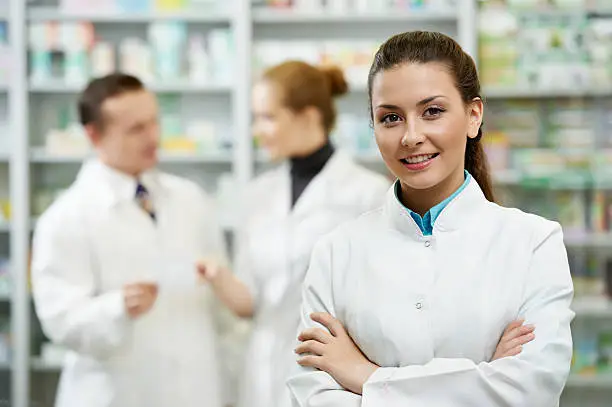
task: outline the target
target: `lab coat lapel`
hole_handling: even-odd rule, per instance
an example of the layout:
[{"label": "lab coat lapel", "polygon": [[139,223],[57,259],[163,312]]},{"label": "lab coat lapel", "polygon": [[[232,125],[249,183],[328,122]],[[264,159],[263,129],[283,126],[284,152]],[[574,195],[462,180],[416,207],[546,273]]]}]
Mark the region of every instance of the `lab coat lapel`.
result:
[{"label": "lab coat lapel", "polygon": [[[313,210],[323,205],[333,196],[333,188],[331,187],[335,178],[341,175],[343,167],[346,157],[341,153],[335,152],[319,173],[311,181],[305,189],[294,207],[293,214],[296,218],[301,218]],[[291,186],[289,183],[289,196],[290,194]]]}]

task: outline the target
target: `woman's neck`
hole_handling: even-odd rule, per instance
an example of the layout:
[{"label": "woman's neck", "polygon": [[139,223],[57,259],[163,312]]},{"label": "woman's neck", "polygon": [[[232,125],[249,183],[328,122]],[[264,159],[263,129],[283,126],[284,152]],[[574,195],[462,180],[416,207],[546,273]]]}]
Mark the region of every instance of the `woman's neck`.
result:
[{"label": "woman's neck", "polygon": [[334,151],[333,145],[327,140],[323,144],[318,146],[307,155],[298,157],[291,157],[291,172],[295,174],[299,174],[318,173],[323,167],[332,155],[333,155]]},{"label": "woman's neck", "polygon": [[454,173],[438,184],[431,188],[427,189],[415,189],[411,188],[400,181],[401,189],[401,194],[400,198],[403,205],[419,215],[424,216],[429,210],[449,197],[460,188],[465,180],[465,172],[462,170]]}]

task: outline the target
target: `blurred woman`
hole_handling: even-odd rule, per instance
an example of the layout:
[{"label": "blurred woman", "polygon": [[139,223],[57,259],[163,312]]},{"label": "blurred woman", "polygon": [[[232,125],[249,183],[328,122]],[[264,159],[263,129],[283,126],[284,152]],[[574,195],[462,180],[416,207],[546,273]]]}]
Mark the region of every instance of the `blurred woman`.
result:
[{"label": "blurred woman", "polygon": [[239,407],[285,407],[291,404],[285,383],[295,359],[293,351],[296,333],[299,325],[301,288],[314,243],[338,225],[380,205],[390,183],[382,176],[358,166],[350,157],[336,150],[329,139],[337,117],[333,98],[347,92],[348,87],[342,72],[336,68],[318,68],[303,62],[290,61],[268,69],[253,89],[254,133],[272,160],[285,162],[278,168],[268,171],[255,179],[242,202],[248,206],[239,235],[235,273],[211,261],[204,261],[199,268],[200,274],[209,281],[219,298],[239,316],[252,317],[254,325],[246,355],[246,361],[239,399]]}]

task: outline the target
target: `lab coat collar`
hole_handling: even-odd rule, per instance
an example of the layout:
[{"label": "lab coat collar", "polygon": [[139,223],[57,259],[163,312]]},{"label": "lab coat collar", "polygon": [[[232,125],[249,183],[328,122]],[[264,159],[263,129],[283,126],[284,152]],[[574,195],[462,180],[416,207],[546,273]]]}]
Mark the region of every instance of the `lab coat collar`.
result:
[{"label": "lab coat collar", "polygon": [[[314,205],[320,205],[321,200],[333,196],[333,192],[331,189],[334,185],[338,185],[338,181],[347,176],[347,172],[351,167],[351,158],[346,154],[336,150],[318,174],[312,179],[300,198],[296,203],[293,210],[293,215],[299,215],[308,212]],[[284,169],[289,185],[288,189],[290,192],[291,185],[289,164]]]},{"label": "lab coat collar", "polygon": [[[455,198],[451,200],[438,217],[433,228],[434,234],[437,232],[443,232],[456,230],[466,225],[474,224],[474,217],[477,216],[488,203],[476,180],[472,178],[467,185]],[[417,224],[406,209],[398,199],[395,193],[394,187],[391,187],[387,194],[385,209],[386,215],[392,226],[401,232],[420,239],[423,235]]]},{"label": "lab coat collar", "polygon": [[[95,195],[97,200],[110,207],[122,202],[126,202],[134,200],[138,180],[134,177],[117,170],[103,163],[97,158],[86,160],[80,170],[76,181],[78,185],[91,190],[91,194]],[[153,198],[156,199],[164,191],[159,180],[159,174],[157,170],[149,170],[139,177],[140,182],[145,186]]]}]

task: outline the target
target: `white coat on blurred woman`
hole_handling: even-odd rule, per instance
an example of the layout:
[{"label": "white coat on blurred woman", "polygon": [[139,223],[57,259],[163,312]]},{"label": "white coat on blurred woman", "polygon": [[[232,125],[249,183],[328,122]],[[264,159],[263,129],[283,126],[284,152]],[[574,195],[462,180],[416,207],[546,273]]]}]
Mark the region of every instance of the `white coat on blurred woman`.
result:
[{"label": "white coat on blurred woman", "polygon": [[93,80],[83,93],[79,105],[81,118],[98,156],[84,164],[75,182],[42,216],[36,227],[33,249],[32,277],[35,306],[45,334],[55,343],[68,349],[56,399],[56,407],[221,407],[213,307],[215,298],[206,286],[199,285],[194,272],[197,258],[224,254],[223,236],[217,225],[210,199],[192,182],[155,170],[159,137],[157,104],[154,95],[146,90],[137,78],[120,74]]},{"label": "white coat on blurred woman", "polygon": [[200,273],[209,279],[218,296],[239,316],[252,317],[253,323],[240,385],[238,407],[288,407],[291,403],[286,381],[295,362],[294,345],[300,318],[301,289],[313,247],[318,239],[342,223],[380,205],[390,184],[383,176],[359,166],[347,155],[334,149],[328,138],[336,117],[333,97],[346,93],[348,86],[341,71],[335,68],[321,69],[302,62],[290,61],[267,70],[253,90],[254,133],[272,160],[286,160],[283,164],[257,177],[244,193],[245,216],[242,220],[234,273],[211,262],[202,262]]}]

